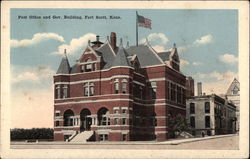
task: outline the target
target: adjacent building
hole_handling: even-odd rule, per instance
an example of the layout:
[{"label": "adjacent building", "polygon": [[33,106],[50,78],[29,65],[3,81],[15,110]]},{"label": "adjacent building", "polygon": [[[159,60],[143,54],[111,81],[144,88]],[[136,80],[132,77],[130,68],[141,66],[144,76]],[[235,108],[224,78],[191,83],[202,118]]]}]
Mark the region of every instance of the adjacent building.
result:
[{"label": "adjacent building", "polygon": [[202,134],[210,136],[211,135],[216,135],[234,133],[236,132],[236,107],[234,104],[227,100],[215,94],[208,95],[202,94],[201,87],[202,89],[202,84],[198,82],[198,96],[195,96],[187,98],[187,109],[186,113],[187,117],[187,120],[190,126],[192,135],[197,136],[201,136]]},{"label": "adjacent building", "polygon": [[[186,113],[186,76],[181,73],[179,56],[175,44],[170,51],[161,52],[157,52],[152,48],[148,42],[142,45],[123,48],[122,39],[118,47],[116,43],[116,33],[112,32],[110,38],[108,37],[106,42],[101,42],[98,35],[96,41],[90,42],[77,62],[72,67],[69,63],[66,53],[63,57],[57,72],[54,76],[54,137],[55,141],[72,140],[113,141],[150,140],[157,140],[159,141],[168,139],[172,130],[168,126],[168,115],[174,116],[179,115],[185,117]],[[193,90],[189,87],[188,90]]]},{"label": "adjacent building", "polygon": [[225,95],[226,100],[227,99],[236,106],[236,115],[237,119],[236,126],[236,131],[239,131],[240,115],[240,85],[239,81],[235,78],[234,79],[230,85]]}]

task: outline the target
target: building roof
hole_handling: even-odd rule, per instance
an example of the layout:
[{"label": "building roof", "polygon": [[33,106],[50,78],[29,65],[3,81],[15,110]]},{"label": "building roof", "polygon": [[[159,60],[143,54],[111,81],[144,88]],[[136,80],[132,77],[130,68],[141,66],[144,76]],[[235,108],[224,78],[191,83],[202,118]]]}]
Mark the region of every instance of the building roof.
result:
[{"label": "building roof", "polygon": [[126,50],[129,55],[134,56],[132,55],[137,55],[138,58],[141,65],[141,67],[156,65],[164,64],[161,60],[161,59],[154,50],[147,45],[139,45],[137,46],[132,46],[127,49]]},{"label": "building roof", "polygon": [[71,70],[68,59],[66,55],[66,52],[62,58],[61,62],[57,71],[56,74],[69,74],[70,72],[70,68]]},{"label": "building roof", "polygon": [[226,93],[226,95],[232,95],[234,91],[237,92],[237,95],[239,90],[240,92],[240,83],[239,82],[235,77],[232,83],[231,83]]},{"label": "building roof", "polygon": [[106,63],[104,67],[104,69],[110,68],[112,65],[112,63],[115,57],[115,53],[114,51],[109,43],[110,42],[107,42],[100,47],[101,48],[96,49],[96,51],[99,55],[103,57],[104,62]]},{"label": "building roof", "polygon": [[129,63],[127,56],[128,58],[128,54],[123,47],[121,43],[121,46],[120,46],[115,58],[114,57],[114,61],[112,63],[112,67],[117,66],[130,66],[130,61]]},{"label": "building roof", "polygon": [[168,51],[164,52],[160,52],[159,51],[158,56],[160,56],[160,57],[163,61],[167,61],[170,60],[171,51]]}]

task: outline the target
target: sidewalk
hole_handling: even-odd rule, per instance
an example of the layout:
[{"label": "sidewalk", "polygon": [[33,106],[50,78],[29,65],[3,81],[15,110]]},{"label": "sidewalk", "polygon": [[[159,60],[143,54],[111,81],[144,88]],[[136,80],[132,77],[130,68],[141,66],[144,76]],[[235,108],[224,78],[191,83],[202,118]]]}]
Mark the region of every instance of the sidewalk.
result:
[{"label": "sidewalk", "polygon": [[237,134],[228,134],[226,135],[221,135],[202,137],[195,138],[179,139],[174,139],[166,141],[160,141],[162,142],[156,141],[127,141],[107,142],[92,142],[80,143],[62,142],[41,142],[36,143],[16,142],[11,142],[11,145],[177,145],[179,144],[192,142],[206,140],[214,139],[218,138],[229,137],[239,135]]},{"label": "sidewalk", "polygon": [[202,137],[192,138],[182,139],[178,140],[177,138],[177,140],[165,141],[158,143],[160,144],[173,145],[177,145],[182,143],[186,143],[198,141],[207,140],[213,139],[227,137],[236,136],[239,134],[229,134],[225,135],[221,135],[211,136]]}]

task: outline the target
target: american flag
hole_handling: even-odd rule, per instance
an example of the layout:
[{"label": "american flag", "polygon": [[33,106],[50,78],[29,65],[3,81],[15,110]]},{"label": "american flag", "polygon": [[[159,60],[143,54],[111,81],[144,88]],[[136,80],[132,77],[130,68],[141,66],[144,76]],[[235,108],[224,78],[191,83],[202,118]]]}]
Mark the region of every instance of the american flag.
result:
[{"label": "american flag", "polygon": [[137,20],[138,26],[147,28],[151,29],[151,20],[142,16],[138,15],[137,16]]}]

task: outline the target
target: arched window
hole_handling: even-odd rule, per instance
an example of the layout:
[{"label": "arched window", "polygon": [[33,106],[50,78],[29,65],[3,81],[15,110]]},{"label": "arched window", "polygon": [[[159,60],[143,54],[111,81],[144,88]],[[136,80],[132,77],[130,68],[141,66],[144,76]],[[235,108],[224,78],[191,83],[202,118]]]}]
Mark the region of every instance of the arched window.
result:
[{"label": "arched window", "polygon": [[74,112],[71,110],[69,109],[65,111],[64,114],[64,126],[73,126],[74,124],[73,125],[74,120],[73,122]]},{"label": "arched window", "polygon": [[108,115],[109,115],[109,113],[108,109],[103,107],[104,108],[100,108],[97,114],[98,114],[98,125],[110,125],[110,119]]}]

